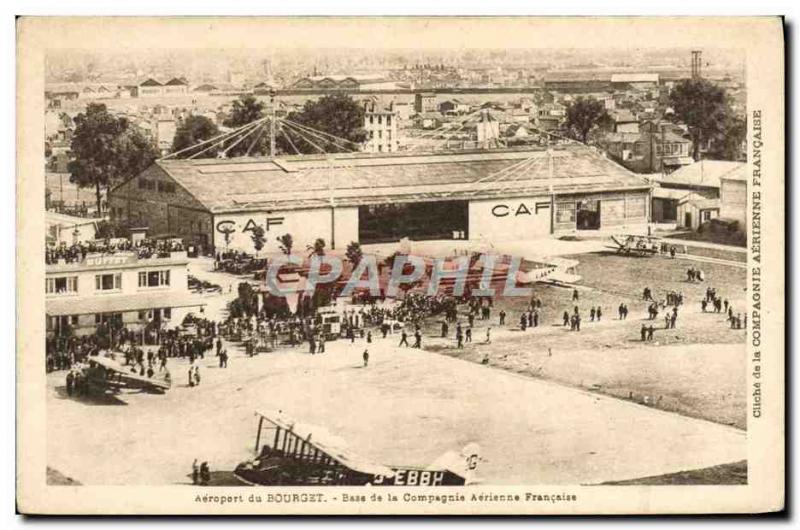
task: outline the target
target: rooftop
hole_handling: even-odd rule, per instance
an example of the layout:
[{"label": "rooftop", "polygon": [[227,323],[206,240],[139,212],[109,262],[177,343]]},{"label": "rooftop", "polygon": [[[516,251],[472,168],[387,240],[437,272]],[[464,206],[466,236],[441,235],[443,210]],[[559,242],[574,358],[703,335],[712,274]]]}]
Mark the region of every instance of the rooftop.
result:
[{"label": "rooftop", "polygon": [[701,186],[719,188],[721,178],[734,178],[740,174],[744,179],[744,173],[746,168],[746,164],[741,162],[709,160],[702,160],[685,166],[669,174],[662,179],[662,184],[673,185]]},{"label": "rooftop", "polygon": [[[329,207],[332,199],[338,207],[388,203],[392,201],[421,202],[448,199],[486,199],[512,196],[548,194],[551,184],[554,194],[564,194],[616,190],[649,188],[648,181],[585,146],[570,146],[553,149],[553,179],[549,178],[547,151],[539,149],[478,150],[431,154],[339,154],[323,156],[308,155],[270,159],[266,158],[159,160],[148,171],[158,171],[171,177],[213,213]],[[119,192],[120,185],[111,192]]]}]

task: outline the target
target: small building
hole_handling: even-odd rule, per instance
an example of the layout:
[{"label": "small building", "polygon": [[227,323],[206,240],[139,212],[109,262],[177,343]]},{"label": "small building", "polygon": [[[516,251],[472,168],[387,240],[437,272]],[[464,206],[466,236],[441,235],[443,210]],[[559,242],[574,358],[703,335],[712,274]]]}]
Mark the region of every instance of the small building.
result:
[{"label": "small building", "polygon": [[744,171],[745,164],[740,162],[709,160],[702,160],[685,166],[663,177],[660,182],[661,187],[667,188],[694,191],[707,198],[720,198],[721,179],[729,175],[736,175]]},{"label": "small building", "polygon": [[414,115],[413,120],[416,127],[424,129],[437,129],[442,125],[443,117],[437,112],[427,112]]},{"label": "small building", "polygon": [[84,335],[94,333],[101,324],[116,325],[135,331],[147,329],[170,329],[180,325],[188,313],[200,310],[206,303],[188,290],[188,259],[185,252],[173,252],[166,258],[153,257],[140,259],[135,252],[119,252],[114,254],[89,254],[79,262],[67,263],[63,261],[45,266],[45,296],[46,330],[49,337],[70,333]]},{"label": "small building", "polygon": [[625,109],[621,109],[612,113],[611,115],[613,122],[613,131],[620,133],[639,133],[639,121],[636,116],[631,110]]},{"label": "small building", "polygon": [[468,113],[470,108],[469,105],[458,99],[454,98],[441,102],[438,107],[439,112],[445,115],[459,115]]},{"label": "small building", "polygon": [[691,192],[678,202],[677,211],[677,227],[682,228],[696,230],[704,223],[710,221],[719,217],[720,207],[720,203],[719,199],[709,199],[697,193]]},{"label": "small building", "polygon": [[656,126],[646,123],[640,126],[639,132],[615,132],[605,135],[601,142],[610,157],[634,172],[641,173],[656,173],[661,172],[668,173],[693,162],[691,155],[691,140],[678,134],[671,128]]},{"label": "small building", "polygon": [[746,164],[741,162],[738,168],[720,176],[720,218],[737,222],[739,230],[744,231],[746,226],[747,208],[747,185]]},{"label": "small building", "polygon": [[414,109],[417,114],[435,112],[437,111],[436,96],[434,92],[417,92],[415,95],[415,102]]},{"label": "small building", "polygon": [[99,219],[93,218],[77,217],[52,211],[46,211],[45,215],[46,219],[47,233],[51,242],[55,244],[62,244],[70,245],[82,243],[94,240],[97,234],[97,224]]}]

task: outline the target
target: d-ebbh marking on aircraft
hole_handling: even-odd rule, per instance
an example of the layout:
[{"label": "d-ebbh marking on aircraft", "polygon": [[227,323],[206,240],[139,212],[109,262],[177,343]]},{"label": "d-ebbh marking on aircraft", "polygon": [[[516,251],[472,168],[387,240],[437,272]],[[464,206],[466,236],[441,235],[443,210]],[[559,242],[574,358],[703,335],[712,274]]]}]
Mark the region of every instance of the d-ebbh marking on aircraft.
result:
[{"label": "d-ebbh marking on aircraft", "polygon": [[[240,481],[249,485],[329,485],[414,486],[459,486],[479,483],[474,473],[480,460],[479,447],[476,443],[467,444],[459,454],[451,450],[445,453],[428,467],[390,466],[374,463],[351,452],[342,439],[331,434],[322,427],[294,422],[279,412],[255,413],[259,418],[255,446],[255,459],[238,464],[233,475]],[[274,429],[274,434],[269,441],[272,445],[261,441]]]}]

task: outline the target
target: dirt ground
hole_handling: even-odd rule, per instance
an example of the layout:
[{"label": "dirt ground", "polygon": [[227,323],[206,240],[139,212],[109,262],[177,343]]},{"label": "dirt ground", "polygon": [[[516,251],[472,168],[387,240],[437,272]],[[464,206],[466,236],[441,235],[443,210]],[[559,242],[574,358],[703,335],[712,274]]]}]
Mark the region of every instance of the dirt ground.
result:
[{"label": "dirt ground", "polygon": [[183,381],[184,362],[171,362],[176,384],[165,395],[127,394],[100,400],[71,399],[64,392],[63,373],[50,373],[48,401],[48,465],[82,484],[187,484],[193,458],[208,461],[213,471],[227,471],[251,455],[256,427],[255,409],[280,409],[291,418],[322,426],[345,439],[354,452],[377,463],[426,466],[446,451],[457,451],[470,442],[479,443],[483,459],[477,475],[487,484],[587,484],[665,474],[745,459],[745,434],[738,429],[663,411],[423,351],[396,347],[390,338],[371,344],[369,366],[364,367],[361,357],[365,343],[330,342],[326,354],[313,356],[299,350],[247,358],[236,352],[228,369],[217,369],[213,357],[202,361],[202,385],[192,388]]},{"label": "dirt ground", "polygon": [[[452,340],[436,339],[438,323],[430,322],[423,344],[428,351],[397,347],[397,335],[367,345],[363,340],[330,342],[324,355],[309,355],[305,347],[247,358],[236,345],[227,345],[232,355],[229,369],[217,369],[215,357],[201,362],[202,385],[193,389],[185,383],[186,361],[169,359],[174,385],[165,395],[132,393],[98,399],[75,399],[65,394],[63,372],[48,374],[48,465],[60,475],[83,484],[188,484],[192,459],[207,460],[213,472],[230,471],[237,463],[251,456],[256,427],[255,409],[278,409],[299,421],[320,425],[346,440],[354,453],[383,464],[427,466],[443,453],[476,441],[483,450],[478,475],[486,484],[595,484],[662,476],[739,462],[746,458],[745,432],[728,424],[744,428],[744,332],[729,329],[720,315],[701,314],[697,300],[706,287],[683,282],[689,263],[683,260],[622,258],[600,254],[579,255],[580,303],[584,316],[591,305],[603,304],[604,315],[602,323],[585,322],[582,332],[569,332],[553,323],[571,303],[572,289],[537,285],[537,295],[544,300],[543,326],[526,332],[494,326],[492,345],[478,344],[483,338],[482,328],[475,331],[475,343],[457,351]],[[639,301],[642,285],[627,285],[625,277],[645,277],[658,295],[666,289],[683,290],[687,300],[675,330],[656,332],[656,343],[643,344],[637,338],[645,305]],[[703,263],[709,283],[736,306],[743,306],[743,270]],[[206,310],[211,318],[224,314],[224,302],[234,294],[237,279],[204,271],[207,262],[193,262],[193,274],[233,289],[210,301]],[[509,328],[516,325],[521,300],[506,300]],[[631,313],[627,321],[617,321],[615,308],[622,299],[628,301]],[[736,483],[737,476],[718,474],[717,482]],[[361,353],[369,347],[370,365],[364,368]],[[487,351],[490,367],[474,362],[482,359]]]},{"label": "dirt ground", "polygon": [[[451,327],[449,340],[435,338],[441,328],[439,322],[430,322],[426,349],[480,363],[487,356],[492,366],[614,396],[670,411],[746,428],[746,364],[745,331],[731,329],[724,315],[701,311],[700,302],[708,285],[715,286],[719,295],[727,299],[737,313],[744,307],[745,270],[732,266],[658,257],[647,258],[623,257],[608,253],[592,253],[570,257],[579,260],[578,273],[583,279],[578,283],[579,301],[572,302],[573,288],[537,285],[534,293],[542,302],[540,327],[522,332],[518,324],[520,311],[528,305],[529,299],[507,298],[498,300],[489,321],[475,320],[473,343],[460,350],[456,348]],[[640,299],[644,285],[650,286],[656,298],[663,298],[667,290],[683,293],[685,302],[680,309],[676,329],[665,330],[663,318],[648,321],[647,304]],[[581,332],[573,332],[561,324],[564,310],[571,311],[577,304],[583,318]],[[701,267],[706,275],[705,283],[687,283],[685,273],[689,266]],[[656,328],[654,342],[641,342],[641,324],[652,325]],[[601,322],[592,322],[589,317],[590,307],[603,307]],[[627,320],[620,320],[616,309],[624,301],[630,310]],[[497,315],[502,308],[507,312],[506,326],[499,327]],[[490,326],[492,343],[485,344],[485,329]],[[646,278],[632,284],[628,278]]]}]

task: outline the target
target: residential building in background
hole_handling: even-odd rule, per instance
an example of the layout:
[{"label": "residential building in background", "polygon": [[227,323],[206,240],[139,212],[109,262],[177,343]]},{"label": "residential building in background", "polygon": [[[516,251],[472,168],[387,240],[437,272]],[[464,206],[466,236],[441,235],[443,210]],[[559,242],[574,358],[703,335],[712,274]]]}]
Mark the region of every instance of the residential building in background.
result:
[{"label": "residential building in background", "polygon": [[395,152],[399,150],[401,144],[398,132],[398,123],[399,119],[391,103],[388,108],[383,108],[375,101],[365,101],[364,128],[368,135],[364,145],[364,151],[373,153],[388,152]]}]

